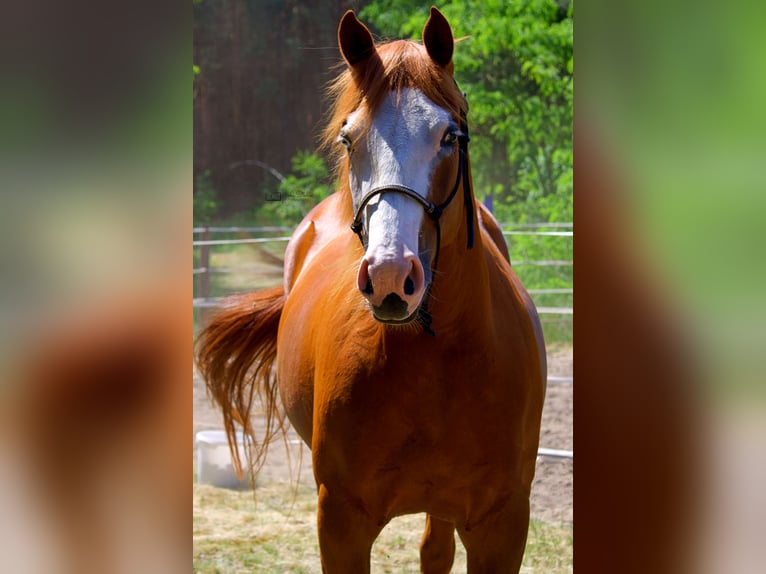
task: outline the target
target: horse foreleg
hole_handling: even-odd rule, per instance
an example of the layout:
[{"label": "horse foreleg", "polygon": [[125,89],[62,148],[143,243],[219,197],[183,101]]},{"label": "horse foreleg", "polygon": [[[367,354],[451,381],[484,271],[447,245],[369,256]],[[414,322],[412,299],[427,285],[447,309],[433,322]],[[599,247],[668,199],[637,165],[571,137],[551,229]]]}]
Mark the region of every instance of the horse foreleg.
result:
[{"label": "horse foreleg", "polygon": [[421,573],[426,574],[449,574],[454,560],[455,550],[455,544],[454,533],[455,527],[453,523],[441,520],[427,514],[426,526],[420,547]]},{"label": "horse foreleg", "polygon": [[458,527],[458,532],[467,551],[468,574],[510,574],[519,572],[526,544],[529,521],[529,500],[525,495],[510,498],[501,509],[486,517],[478,524]]},{"label": "horse foreleg", "polygon": [[342,493],[332,492],[323,483],[319,488],[318,511],[318,533],[323,574],[368,574],[370,570],[370,555],[373,543],[382,529],[383,525],[377,525],[358,503]]}]

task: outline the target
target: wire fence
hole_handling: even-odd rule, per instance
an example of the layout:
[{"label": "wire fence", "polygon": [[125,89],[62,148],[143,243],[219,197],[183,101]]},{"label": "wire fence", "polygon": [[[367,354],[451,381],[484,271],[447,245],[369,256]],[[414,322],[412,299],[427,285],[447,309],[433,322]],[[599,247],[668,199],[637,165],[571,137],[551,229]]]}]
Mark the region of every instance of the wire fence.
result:
[{"label": "wire fence", "polygon": [[[273,226],[250,227],[244,226],[205,226],[193,228],[194,239],[192,244],[197,250],[197,263],[192,272],[196,281],[193,307],[205,312],[223,305],[227,296],[212,296],[211,291],[211,277],[237,273],[256,274],[263,269],[262,265],[243,264],[211,266],[211,254],[214,248],[244,245],[286,244],[293,230],[291,227]],[[546,223],[527,223],[505,224],[501,227],[504,236],[550,237],[573,238],[573,223],[565,222],[550,222]],[[523,259],[510,261],[514,267],[530,266],[539,268],[550,267],[573,267],[573,260],[547,259],[531,260]],[[575,310],[570,306],[536,304],[539,315],[572,316]],[[527,289],[531,296],[573,295],[573,287]],[[239,237],[213,238],[223,234],[237,234]],[[284,249],[280,248],[275,251],[283,257]]]},{"label": "wire fence", "polygon": [[[290,235],[283,235],[263,237],[252,237],[229,239],[210,239],[211,234],[222,233],[254,234],[285,233],[293,231],[288,227],[193,227],[193,233],[201,238],[193,240],[193,246],[200,248],[199,265],[193,269],[193,275],[199,277],[197,293],[193,303],[195,308],[207,308],[219,306],[224,297],[210,297],[209,274],[220,274],[255,271],[258,267],[245,265],[216,267],[210,266],[210,247],[255,244],[286,243],[290,239]],[[573,231],[550,231],[549,228],[558,229],[573,229],[573,223],[551,222],[553,223],[537,223],[507,224],[502,226],[503,236],[573,237]],[[516,266],[561,267],[573,266],[573,260],[512,260],[511,265]],[[538,306],[538,314],[573,315],[573,307],[549,306]],[[573,294],[573,288],[553,288],[551,289],[530,289],[529,293],[534,295],[563,294]]]}]

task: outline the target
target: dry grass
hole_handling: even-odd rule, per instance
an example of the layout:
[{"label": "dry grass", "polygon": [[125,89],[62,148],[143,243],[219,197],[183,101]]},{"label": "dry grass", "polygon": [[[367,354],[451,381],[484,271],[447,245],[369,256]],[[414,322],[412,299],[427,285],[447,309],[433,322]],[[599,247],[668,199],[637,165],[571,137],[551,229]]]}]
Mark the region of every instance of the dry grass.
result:
[{"label": "dry grass", "polygon": [[[306,485],[294,486],[277,482],[258,486],[256,502],[251,491],[235,491],[200,485],[194,486],[194,572],[201,574],[279,573],[316,573],[321,572],[315,524],[316,500],[314,487]],[[377,574],[419,572],[418,548],[424,524],[423,514],[396,518],[386,527],[374,546],[372,556],[372,572]],[[572,528],[532,521],[522,573],[572,573]],[[466,572],[465,552],[459,541],[453,572]]]}]

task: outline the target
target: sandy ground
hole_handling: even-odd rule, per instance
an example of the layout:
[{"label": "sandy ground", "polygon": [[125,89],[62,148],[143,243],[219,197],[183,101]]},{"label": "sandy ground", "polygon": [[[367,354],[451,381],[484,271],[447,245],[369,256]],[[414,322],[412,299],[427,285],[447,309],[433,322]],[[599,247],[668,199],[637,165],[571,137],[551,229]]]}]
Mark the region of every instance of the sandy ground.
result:
[{"label": "sandy ground", "polygon": [[[532,517],[549,522],[573,523],[573,459],[553,459],[540,457],[538,461],[536,476],[532,486],[531,509]],[[573,383],[557,383],[549,382],[547,390],[542,419],[540,443],[540,447],[565,450],[573,450]],[[548,351],[548,370],[550,376],[571,377],[573,372],[572,345],[554,347]]]},{"label": "sandy ground", "polygon": [[[532,491],[531,509],[532,517],[548,522],[572,524],[573,516],[573,460],[552,459],[540,457],[538,461],[537,471]],[[568,450],[573,450],[573,410],[572,383],[549,383],[543,414],[540,447]],[[259,485],[272,481],[287,482],[296,476],[298,463],[302,459],[300,466],[300,480],[302,484],[313,484],[310,453],[292,430],[288,435],[287,448],[280,442],[273,443],[258,480]],[[221,416],[207,397],[202,380],[194,374],[194,431],[221,428]],[[572,376],[572,345],[549,348],[549,376]]]}]

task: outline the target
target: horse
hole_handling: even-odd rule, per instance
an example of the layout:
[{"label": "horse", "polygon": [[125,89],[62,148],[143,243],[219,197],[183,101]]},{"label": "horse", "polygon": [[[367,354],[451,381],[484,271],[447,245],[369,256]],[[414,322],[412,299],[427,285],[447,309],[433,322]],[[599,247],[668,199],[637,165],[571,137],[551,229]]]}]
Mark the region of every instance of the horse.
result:
[{"label": "horse", "polygon": [[269,441],[288,421],[310,448],[318,494],[317,524],[322,571],[329,574],[369,572],[371,546],[388,522],[399,515],[426,513],[426,525],[420,548],[421,572],[449,572],[454,559],[456,530],[466,550],[469,573],[519,572],[529,527],[529,498],[535,467],[546,378],[546,361],[541,326],[533,302],[512,269],[500,226],[473,195],[469,152],[468,105],[453,76],[454,39],[450,25],[438,9],[432,7],[420,42],[399,40],[376,44],[368,28],[349,10],[340,21],[337,40],[346,67],[329,89],[333,105],[322,140],[336,152],[338,190],[311,210],[295,230],[286,248],[283,286],[237,297],[209,322],[198,338],[197,364],[213,399],[221,406],[237,471],[242,472],[234,435],[239,425],[252,435],[250,419],[255,398],[259,396],[270,425],[249,460],[252,468],[261,464]]}]

